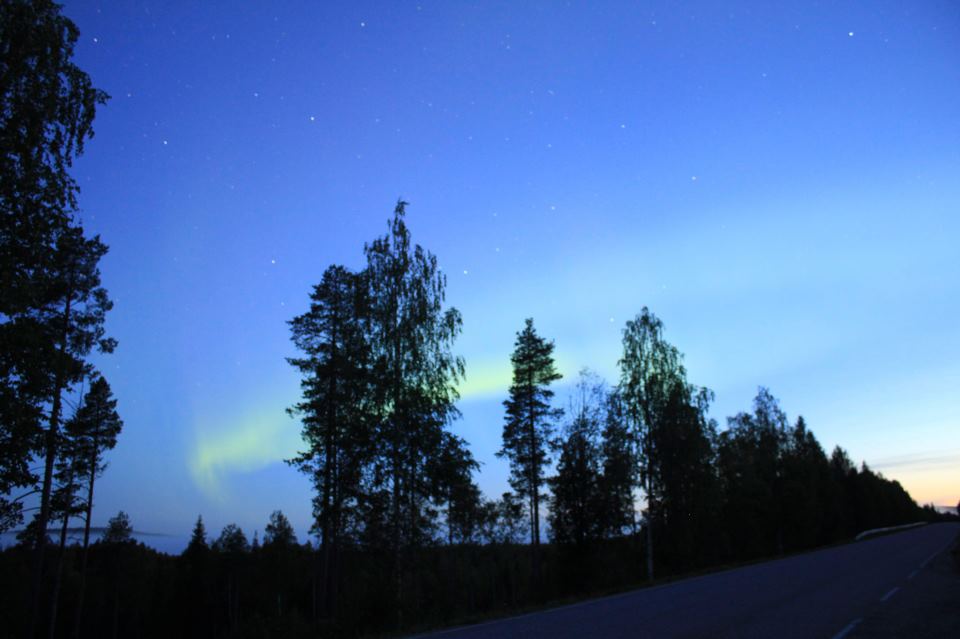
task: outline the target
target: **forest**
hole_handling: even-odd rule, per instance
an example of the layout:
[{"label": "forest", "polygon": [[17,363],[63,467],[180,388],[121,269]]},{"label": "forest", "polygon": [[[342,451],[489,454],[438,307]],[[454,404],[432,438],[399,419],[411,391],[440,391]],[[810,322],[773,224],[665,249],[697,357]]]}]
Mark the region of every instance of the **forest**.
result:
[{"label": "forest", "polygon": [[[300,544],[288,519],[278,510],[252,537],[235,525],[208,532],[198,516],[188,548],[179,556],[165,555],[132,540],[133,523],[123,511],[112,517],[102,535],[92,534],[95,490],[110,449],[122,444],[123,421],[106,375],[93,365],[117,346],[103,325],[112,305],[98,266],[108,247],[100,237],[86,233],[78,215],[78,187],[68,170],[92,135],[95,112],[108,98],[70,58],[79,33],[54,3],[5,0],[0,4],[0,129],[0,531],[18,530],[18,543],[0,553],[0,627],[12,637],[236,637],[363,636],[412,632],[635,587],[660,580],[848,541],[864,530],[945,518],[931,506],[919,507],[901,485],[852,460],[840,446],[827,454],[804,419],[790,420],[771,391],[760,386],[752,406],[719,424],[709,416],[713,393],[689,381],[680,350],[666,339],[663,322],[645,306],[623,327],[619,377],[613,384],[583,370],[568,403],[554,396],[559,375],[552,339],[539,333],[532,317],[516,330],[510,387],[503,403],[502,446],[497,454],[510,464],[510,491],[492,498],[481,492],[470,444],[455,434],[459,385],[468,364],[454,353],[463,318],[445,302],[446,278],[434,253],[416,243],[407,224],[405,201],[398,201],[384,235],[365,244],[363,269],[329,265],[309,294],[309,310],[288,320],[297,357],[288,359],[301,378],[301,400],[286,410],[302,424],[302,451],[286,463],[307,477],[313,490],[311,542]],[[80,524],[83,543],[67,545],[68,531]]]}]

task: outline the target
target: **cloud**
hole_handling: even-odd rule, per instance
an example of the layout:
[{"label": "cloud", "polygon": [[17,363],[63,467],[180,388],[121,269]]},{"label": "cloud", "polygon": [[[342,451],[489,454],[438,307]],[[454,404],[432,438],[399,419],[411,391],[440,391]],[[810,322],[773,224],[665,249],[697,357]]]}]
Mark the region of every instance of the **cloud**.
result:
[{"label": "cloud", "polygon": [[889,470],[904,471],[922,471],[944,469],[951,469],[960,467],[960,450],[946,451],[940,450],[900,455],[881,459],[870,464],[873,468],[883,471]]}]

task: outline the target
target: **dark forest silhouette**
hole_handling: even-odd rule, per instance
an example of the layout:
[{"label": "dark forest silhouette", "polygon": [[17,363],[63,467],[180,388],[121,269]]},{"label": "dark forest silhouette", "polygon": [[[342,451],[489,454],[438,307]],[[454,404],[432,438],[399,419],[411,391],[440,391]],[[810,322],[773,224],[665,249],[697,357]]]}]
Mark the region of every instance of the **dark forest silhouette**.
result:
[{"label": "dark forest silhouette", "polygon": [[[854,463],[839,446],[828,456],[802,417],[791,423],[769,390],[760,387],[752,409],[729,418],[723,431],[707,414],[713,393],[689,382],[680,351],[665,340],[663,323],[645,307],[624,329],[619,381],[612,387],[585,370],[565,411],[554,401],[554,342],[538,334],[530,318],[517,333],[499,455],[509,460],[511,491],[494,500],[483,496],[473,477],[479,467],[466,442],[451,431],[465,362],[452,352],[462,324],[458,310],[444,307],[446,280],[433,253],[414,243],[406,222],[406,202],[398,202],[385,235],[364,246],[366,265],[357,272],[332,264],[311,293],[309,310],[288,322],[299,356],[288,361],[301,373],[302,399],[287,411],[301,422],[304,449],[287,463],[307,475],[313,488],[314,544],[299,545],[289,520],[278,510],[252,539],[232,523],[213,538],[198,517],[189,545],[180,556],[168,556],[133,541],[131,520],[122,511],[111,519],[100,540],[90,543],[96,480],[105,469],[104,455],[116,445],[123,426],[109,383],[89,362],[92,352],[110,353],[117,343],[104,334],[104,319],[112,304],[100,281],[99,262],[108,249],[98,236],[88,237],[77,214],[77,192],[68,169],[91,135],[96,107],[108,99],[70,59],[79,32],[51,1],[1,0],[0,5],[0,354],[0,532],[22,526],[16,546],[0,551],[0,629],[14,637],[157,636],[239,637],[346,636],[417,629],[633,586],[654,579],[846,541],[867,529],[945,518],[930,507],[920,508],[899,484]],[[67,545],[69,525],[81,520],[83,544]]]}]

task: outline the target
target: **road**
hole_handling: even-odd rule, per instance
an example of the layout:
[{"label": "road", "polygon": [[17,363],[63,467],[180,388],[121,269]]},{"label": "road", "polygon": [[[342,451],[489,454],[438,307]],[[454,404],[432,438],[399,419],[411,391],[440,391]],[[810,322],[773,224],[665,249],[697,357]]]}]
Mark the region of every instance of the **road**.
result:
[{"label": "road", "polygon": [[[944,562],[943,554],[960,532],[960,524],[936,524],[836,547],[531,614],[433,633],[422,637],[450,639],[498,639],[511,637],[560,639],[589,637],[602,639],[655,637],[804,638],[838,639],[859,636],[901,598],[909,602],[912,589],[935,582],[925,574]],[[957,581],[956,573],[948,572],[947,580]],[[909,629],[909,620],[901,622]]]}]

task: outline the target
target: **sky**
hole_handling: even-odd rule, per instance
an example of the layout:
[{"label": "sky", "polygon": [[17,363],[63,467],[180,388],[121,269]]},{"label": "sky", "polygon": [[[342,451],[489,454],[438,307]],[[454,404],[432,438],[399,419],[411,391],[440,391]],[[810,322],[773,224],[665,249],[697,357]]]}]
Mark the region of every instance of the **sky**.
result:
[{"label": "sky", "polygon": [[124,509],[138,530],[186,536],[199,513],[213,534],[229,522],[261,531],[273,509],[284,510],[304,540],[311,521],[308,480],[282,462],[300,450],[299,424],[284,413],[300,396],[287,320],[307,310],[309,292],[329,264],[362,267],[364,244],[384,234],[398,197],[409,202],[407,221],[415,241],[436,254],[448,279],[447,302],[462,311],[465,328],[454,346],[468,366],[454,431],[468,440],[482,467],[477,481],[489,497],[507,490],[507,465],[498,458],[512,342],[527,316],[556,346],[561,407],[583,366],[615,383],[623,324],[646,306],[664,321],[666,338],[684,353],[690,380],[717,393],[711,414],[719,422],[749,407],[759,385],[769,387],[792,420],[801,414],[828,451],[836,445],[903,484],[919,502],[953,506],[960,497],[960,248],[960,11],[954,2],[790,3],[424,2],[65,2],[64,12],[81,29],[74,59],[112,99],[98,111],[95,137],[74,165],[84,226],[111,246],[101,272],[115,304],[106,324],[119,349],[97,361],[114,389],[126,425],[97,490],[94,525]]}]

